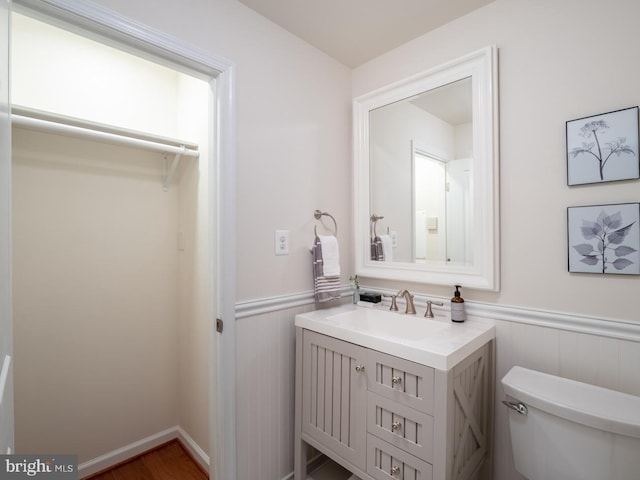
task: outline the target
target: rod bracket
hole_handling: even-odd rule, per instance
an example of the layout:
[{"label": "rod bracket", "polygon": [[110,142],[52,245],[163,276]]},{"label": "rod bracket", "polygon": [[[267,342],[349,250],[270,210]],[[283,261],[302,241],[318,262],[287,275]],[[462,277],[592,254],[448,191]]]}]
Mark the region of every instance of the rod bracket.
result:
[{"label": "rod bracket", "polygon": [[170,166],[167,166],[167,153],[164,154],[165,158],[165,175],[163,181],[163,190],[168,193],[171,182],[173,176],[177,167],[182,156],[186,150],[186,146],[181,144],[181,152],[175,154],[175,156]]}]

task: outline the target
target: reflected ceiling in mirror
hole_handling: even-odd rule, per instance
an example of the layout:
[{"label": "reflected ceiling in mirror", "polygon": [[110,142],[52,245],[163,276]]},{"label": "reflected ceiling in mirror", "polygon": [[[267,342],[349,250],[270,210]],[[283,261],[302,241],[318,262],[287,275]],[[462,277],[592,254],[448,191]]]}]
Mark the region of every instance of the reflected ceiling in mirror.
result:
[{"label": "reflected ceiling in mirror", "polygon": [[488,47],[479,51],[358,98],[354,102],[354,164],[356,273],[363,276],[439,284],[460,284],[473,288],[498,290],[497,117],[496,48]]}]

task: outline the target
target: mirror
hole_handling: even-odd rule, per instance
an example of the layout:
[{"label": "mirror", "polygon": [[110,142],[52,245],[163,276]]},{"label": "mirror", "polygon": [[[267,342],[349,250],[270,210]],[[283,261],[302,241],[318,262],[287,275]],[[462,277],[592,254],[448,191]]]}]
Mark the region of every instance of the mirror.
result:
[{"label": "mirror", "polygon": [[458,284],[472,288],[498,291],[498,235],[497,74],[497,51],[494,46],[479,51],[355,99],[354,104],[354,192],[354,218],[356,273],[362,276],[447,285]]}]

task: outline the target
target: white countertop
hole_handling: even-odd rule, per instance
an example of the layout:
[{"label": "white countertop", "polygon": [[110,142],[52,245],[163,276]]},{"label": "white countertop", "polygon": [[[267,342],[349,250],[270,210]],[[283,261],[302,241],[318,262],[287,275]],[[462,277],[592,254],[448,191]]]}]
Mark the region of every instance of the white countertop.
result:
[{"label": "white countertop", "polygon": [[473,317],[462,323],[454,323],[447,317],[438,315],[434,318],[426,318],[421,315],[408,315],[379,308],[364,307],[350,304],[296,315],[294,325],[313,331],[441,370],[449,370],[477,349],[495,337],[494,323],[487,319]]}]

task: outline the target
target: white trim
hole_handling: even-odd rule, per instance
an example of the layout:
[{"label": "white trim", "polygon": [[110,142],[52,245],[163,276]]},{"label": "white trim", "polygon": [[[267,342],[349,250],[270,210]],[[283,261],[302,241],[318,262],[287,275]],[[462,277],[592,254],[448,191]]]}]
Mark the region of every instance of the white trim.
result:
[{"label": "white trim", "polygon": [[[210,393],[212,399],[216,395],[216,401],[210,412],[210,445],[215,446],[210,453],[212,465],[210,470],[211,480],[236,480],[237,472],[236,441],[236,333],[234,324],[236,291],[236,229],[235,104],[235,67],[229,63],[216,80],[217,95],[215,97],[218,122],[217,129],[216,176],[210,179],[212,186],[209,191],[217,195],[216,204],[218,209],[215,215],[215,226],[212,237],[213,241],[210,270],[214,273],[214,288],[217,293],[216,304],[218,310],[212,319],[213,345],[213,354],[217,355],[216,368],[211,370]],[[224,335],[215,333],[216,317],[227,320]],[[225,384],[225,388],[217,387]]]},{"label": "white trim", "polygon": [[588,334],[629,341],[640,342],[640,323],[624,320],[591,316],[524,307],[495,305],[472,302],[465,302],[468,304],[467,311],[470,315],[476,315],[498,320],[509,321],[543,327]]},{"label": "white trim", "polygon": [[[484,317],[490,319],[507,321],[594,335],[630,341],[640,342],[640,322],[591,316],[525,307],[493,304],[466,300],[465,304],[467,313],[471,316]],[[313,292],[303,292],[296,294],[279,296],[240,302],[236,306],[236,318],[239,319],[300,306],[313,304]],[[443,302],[444,306],[433,306],[433,311],[449,312],[450,298],[417,293],[413,296],[415,304],[418,309],[426,304],[427,300]],[[395,294],[396,290],[383,289],[376,287],[361,286],[361,290],[387,294]],[[351,295],[352,289],[348,286],[343,286],[342,297]],[[403,299],[397,299],[398,305],[402,310]]]},{"label": "white trim", "polygon": [[201,466],[201,467],[207,471],[209,471],[210,462],[210,458],[207,454],[193,439],[182,427],[178,426],[177,431],[178,438],[186,449],[189,451],[192,456]]},{"label": "white trim", "polygon": [[[499,291],[499,236],[498,153],[497,62],[497,47],[489,46],[353,99],[353,196],[355,273],[363,277],[443,285],[463,284],[468,288],[493,291]],[[473,76],[473,152],[481,161],[474,163],[474,187],[472,195],[473,201],[473,265],[432,265],[427,268],[421,264],[406,262],[379,262],[370,260],[369,217],[370,213],[369,112],[381,106],[401,100],[434,88],[469,76]],[[386,213],[377,211],[380,216]]]},{"label": "white trim", "polygon": [[163,444],[175,439],[179,440],[201,466],[208,471],[210,460],[209,456],[203,450],[181,426],[175,426],[119,448],[83,463],[78,466],[79,477],[83,478],[94,474],[112,467],[117,464],[131,459],[136,456],[144,453]]},{"label": "white trim", "polygon": [[[234,318],[240,319],[268,313],[307,305],[311,305],[315,303],[313,291],[308,291],[297,293],[263,298],[238,302],[235,309],[236,313]],[[341,285],[341,298],[351,296],[353,292],[353,287],[349,285]]]},{"label": "white trim", "polygon": [[173,427],[131,443],[78,465],[79,478],[83,478],[109,468],[113,466],[170,441],[179,438],[178,431],[178,427]]},{"label": "white trim", "polygon": [[39,18],[45,18],[47,22],[58,21],[67,28],[72,27],[82,30],[83,35],[89,34],[99,37],[99,41],[111,40],[120,46],[124,44],[135,48],[138,53],[150,55],[152,59],[160,57],[170,62],[173,67],[206,80],[228,70],[233,63],[218,55],[213,56],[207,51],[157,30],[89,0],[14,0],[15,10],[19,12],[27,10]]},{"label": "white trim", "polygon": [[[235,329],[233,319],[235,312],[235,85],[235,65],[228,60],[121,15],[112,10],[87,0],[16,0],[16,5],[50,21],[56,20],[100,38],[100,41],[110,40],[119,47],[128,46],[140,54],[145,54],[155,61],[160,57],[172,67],[208,81],[215,80],[212,86],[216,92],[213,110],[217,115],[211,133],[216,148],[210,161],[212,174],[211,184],[212,222],[213,230],[210,246],[213,253],[210,268],[212,283],[217,293],[216,308],[211,319],[213,354],[217,356],[216,368],[211,369],[209,426],[212,449],[212,462],[211,479],[235,480],[237,475],[236,442],[236,402]],[[215,317],[229,320],[222,336],[215,333]],[[224,384],[227,388],[216,388]]]},{"label": "white trim", "polygon": [[2,364],[2,368],[0,372],[0,406],[2,406],[6,387],[9,374],[9,370],[11,362],[11,355],[6,354]]}]

